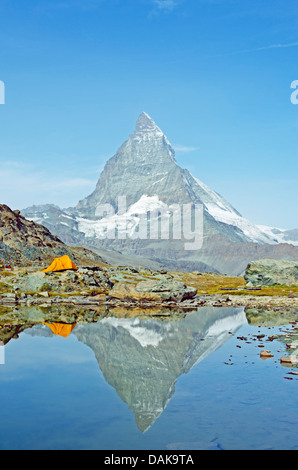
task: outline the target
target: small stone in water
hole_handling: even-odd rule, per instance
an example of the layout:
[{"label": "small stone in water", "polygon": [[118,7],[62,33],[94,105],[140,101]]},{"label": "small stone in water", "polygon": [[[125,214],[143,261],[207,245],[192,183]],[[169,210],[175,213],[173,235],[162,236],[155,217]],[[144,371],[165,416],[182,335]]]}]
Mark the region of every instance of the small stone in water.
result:
[{"label": "small stone in water", "polygon": [[261,350],[260,357],[262,358],[266,358],[273,357],[273,356],[269,350],[263,350],[262,352]]}]

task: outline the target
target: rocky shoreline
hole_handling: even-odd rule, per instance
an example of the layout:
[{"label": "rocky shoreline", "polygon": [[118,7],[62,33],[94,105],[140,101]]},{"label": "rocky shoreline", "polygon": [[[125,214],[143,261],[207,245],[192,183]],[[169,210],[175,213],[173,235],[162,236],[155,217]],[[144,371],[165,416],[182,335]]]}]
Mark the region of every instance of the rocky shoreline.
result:
[{"label": "rocky shoreline", "polygon": [[19,294],[11,293],[0,294],[0,305],[7,306],[38,306],[47,307],[59,305],[82,306],[103,306],[133,308],[167,308],[172,309],[176,308],[181,309],[195,309],[203,306],[220,307],[241,307],[256,308],[266,306],[266,307],[285,308],[298,308],[298,297],[291,298],[283,296],[265,296],[239,295],[235,294],[231,295],[196,295],[190,299],[182,300],[162,300],[158,299],[154,300],[140,299],[138,300],[126,298],[114,298],[104,294],[98,294],[93,296],[87,295],[71,295],[67,296],[56,295],[51,297],[46,292],[32,295],[23,293]]},{"label": "rocky shoreline", "polygon": [[[77,324],[97,323],[106,318],[129,319],[134,318],[152,319],[162,322],[177,322],[200,309],[205,315],[214,312],[213,308],[224,309],[228,312],[234,308],[243,309],[249,323],[260,326],[270,326],[280,325],[282,330],[277,334],[262,338],[260,345],[262,359],[272,357],[272,350],[265,348],[265,341],[276,339],[285,343],[289,354],[284,355],[280,360],[285,367],[296,367],[298,352],[296,345],[298,341],[298,286],[248,286],[243,277],[232,277],[195,271],[191,273],[169,272],[164,270],[156,271],[143,268],[136,268],[125,266],[80,266],[76,271],[68,270],[61,272],[44,273],[41,268],[32,267],[16,268],[11,271],[0,271],[0,339],[3,345],[19,337],[20,333],[41,324],[66,325],[70,330]],[[248,340],[240,337],[239,342]]]},{"label": "rocky shoreline", "polygon": [[287,288],[280,287],[272,292],[265,288],[257,287],[251,288],[247,286],[243,278],[195,272],[189,273],[168,272],[163,270],[155,271],[144,268],[134,268],[126,266],[111,267],[113,266],[98,266],[79,267],[78,271],[68,271],[44,274],[41,269],[31,268],[18,268],[12,271],[6,271],[0,272],[0,305],[7,306],[41,306],[48,307],[58,305],[81,306],[100,306],[143,309],[156,308],[182,309],[189,310],[204,306],[221,307],[242,307],[255,308],[264,306],[278,308],[298,308],[298,298],[297,287]]},{"label": "rocky shoreline", "polygon": [[159,307],[168,308],[179,308],[192,309],[203,306],[222,307],[246,307],[253,308],[265,306],[280,307],[298,308],[298,299],[291,299],[282,297],[262,296],[257,297],[249,296],[246,297],[234,295],[229,297],[225,296],[211,295],[207,295],[197,296],[190,300],[180,301],[149,301],[143,300],[137,301],[126,299],[115,299],[108,296],[103,296],[99,299],[91,296],[74,296],[66,297],[56,296],[51,298],[39,297],[35,297],[30,295],[20,298],[13,294],[2,295],[0,298],[0,305],[6,306],[9,305],[29,306],[34,305],[45,306],[49,306],[61,304],[66,305],[86,305],[84,306],[97,305],[118,306],[130,308],[140,307],[145,308]]}]

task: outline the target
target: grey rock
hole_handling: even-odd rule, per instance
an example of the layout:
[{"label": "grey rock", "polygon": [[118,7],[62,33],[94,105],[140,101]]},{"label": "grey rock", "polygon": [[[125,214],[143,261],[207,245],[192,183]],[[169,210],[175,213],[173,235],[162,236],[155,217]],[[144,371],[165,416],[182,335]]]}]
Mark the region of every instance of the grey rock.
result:
[{"label": "grey rock", "polygon": [[149,280],[140,282],[135,286],[120,282],[113,287],[109,294],[113,298],[123,299],[128,298],[137,300],[160,301],[178,301],[180,302],[194,297],[197,293],[197,289],[195,288],[186,286],[183,282],[175,281]]},{"label": "grey rock", "polygon": [[285,260],[275,260],[266,259],[262,260],[256,260],[249,263],[246,269],[244,277],[246,281],[254,286],[271,285],[277,284],[280,285],[298,285],[298,262]]}]

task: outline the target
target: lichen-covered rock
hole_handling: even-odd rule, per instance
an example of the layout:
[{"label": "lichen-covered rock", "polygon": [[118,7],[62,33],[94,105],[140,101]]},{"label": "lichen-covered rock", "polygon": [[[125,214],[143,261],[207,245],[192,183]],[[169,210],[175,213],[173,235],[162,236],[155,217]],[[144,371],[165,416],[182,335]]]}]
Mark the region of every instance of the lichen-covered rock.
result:
[{"label": "lichen-covered rock", "polygon": [[193,297],[198,293],[196,288],[186,286],[183,282],[175,281],[149,280],[140,282],[135,286],[125,283],[117,283],[110,292],[110,296],[118,299],[128,298],[138,300],[149,300],[170,301],[168,300],[177,301],[182,301]]},{"label": "lichen-covered rock", "polygon": [[247,283],[250,283],[254,286],[262,285],[267,286],[276,284],[281,285],[298,285],[298,262],[285,260],[275,260],[265,259],[261,260],[253,261],[247,265],[244,277]]}]

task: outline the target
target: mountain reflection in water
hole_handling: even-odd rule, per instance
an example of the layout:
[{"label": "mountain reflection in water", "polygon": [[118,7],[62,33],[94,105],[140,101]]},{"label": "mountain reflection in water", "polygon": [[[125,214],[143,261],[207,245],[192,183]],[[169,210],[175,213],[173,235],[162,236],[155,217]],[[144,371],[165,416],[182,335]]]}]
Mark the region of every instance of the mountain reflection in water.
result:
[{"label": "mountain reflection in water", "polygon": [[143,432],[149,429],[165,408],[175,392],[175,385],[179,376],[188,373],[194,365],[201,361],[218,348],[242,325],[247,322],[244,309],[224,308],[216,309],[212,308],[202,308],[196,313],[192,313],[177,321],[173,321],[136,318],[123,318],[107,317],[96,323],[86,324],[77,324],[72,333],[83,343],[92,349],[105,379],[115,390],[118,395],[134,413],[137,426]]},{"label": "mountain reflection in water", "polygon": [[193,366],[202,360],[229,339],[230,332],[234,332],[246,322],[246,317],[243,309],[223,309],[202,308],[199,313],[189,314],[182,320],[175,322],[164,322],[153,320],[107,318],[94,325],[78,325],[73,332],[79,340],[87,345],[93,350],[99,366],[106,380],[134,413],[137,426],[143,432],[149,429],[165,408],[175,391],[175,385],[178,377],[189,372]]},{"label": "mountain reflection in water", "polygon": [[[97,363],[107,383],[113,387],[118,395],[134,413],[137,426],[143,433],[149,429],[166,407],[174,393],[177,380],[182,374],[186,374],[197,364],[222,345],[247,321],[244,308],[220,308],[204,307],[195,312],[186,314],[175,320],[170,317],[164,318],[119,318],[112,316],[105,316],[100,321],[92,322],[74,322],[70,324],[57,321],[53,322],[41,317],[39,322],[14,326],[15,332],[13,337],[17,337],[18,332],[25,331],[34,336],[40,335],[50,337],[54,334],[67,338],[70,334],[76,336],[78,340],[93,350]],[[2,328],[0,335],[5,336],[5,332]],[[10,332],[8,328],[6,335]]]}]

